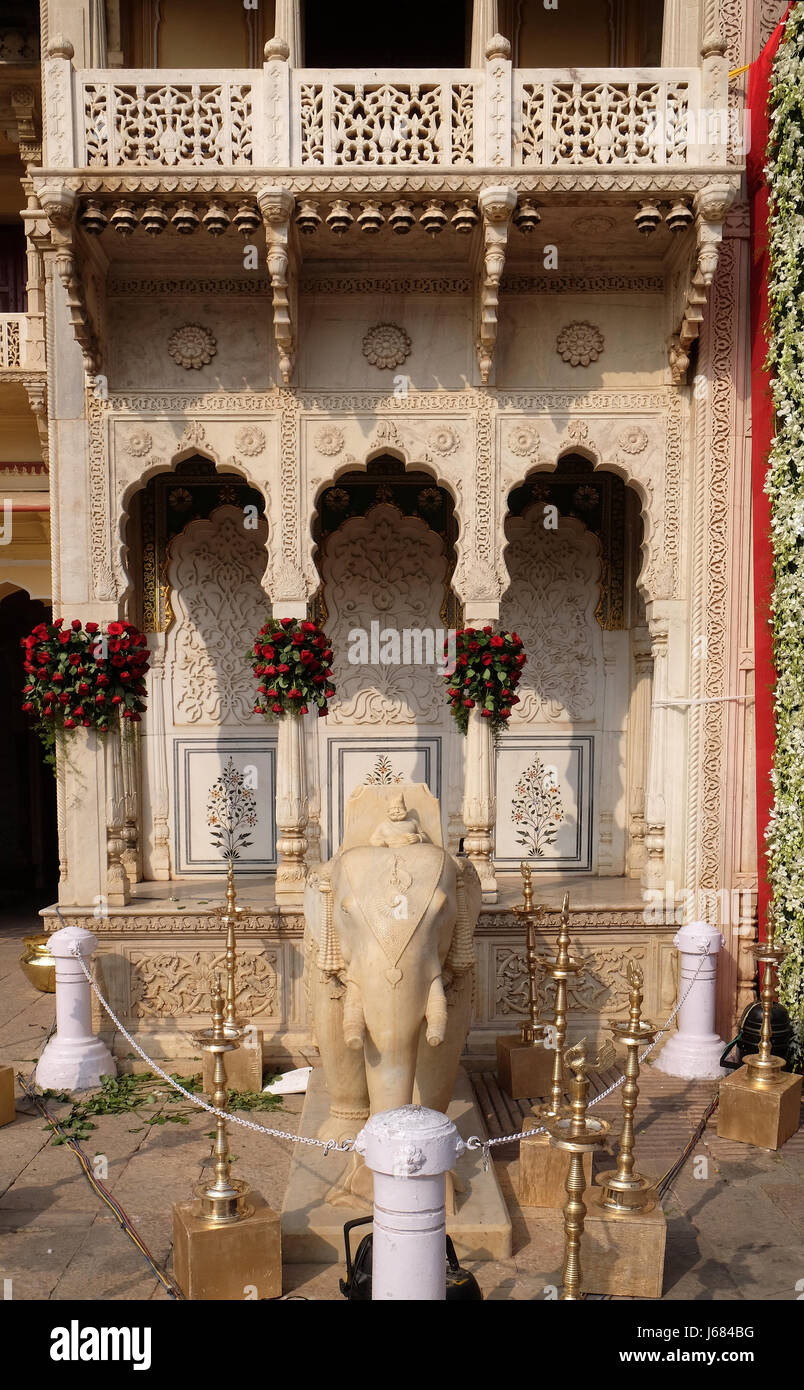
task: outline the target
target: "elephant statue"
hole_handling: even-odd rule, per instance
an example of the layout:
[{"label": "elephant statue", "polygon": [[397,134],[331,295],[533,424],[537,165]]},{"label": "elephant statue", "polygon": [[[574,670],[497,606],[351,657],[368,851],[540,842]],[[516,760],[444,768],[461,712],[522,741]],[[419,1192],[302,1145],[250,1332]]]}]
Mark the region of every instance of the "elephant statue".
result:
[{"label": "elephant statue", "polygon": [[369,1115],[414,1102],[446,1112],[471,1018],[474,968],[474,932],[481,901],[480,882],[473,866],[443,849],[438,803],[424,784],[405,783],[399,786],[359,786],[348,800],[342,848],[308,880],[305,894],[307,998],[331,1102],[322,1138],[353,1138]]}]

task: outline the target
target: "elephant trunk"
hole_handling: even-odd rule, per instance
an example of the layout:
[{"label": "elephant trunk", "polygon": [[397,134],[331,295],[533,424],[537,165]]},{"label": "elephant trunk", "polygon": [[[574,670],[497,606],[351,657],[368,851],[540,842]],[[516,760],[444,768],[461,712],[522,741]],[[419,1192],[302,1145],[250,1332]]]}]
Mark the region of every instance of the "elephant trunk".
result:
[{"label": "elephant trunk", "polygon": [[346,983],[346,991],[343,1008],[343,1027],[344,1039],[348,1048],[355,1050],[363,1050],[365,1035],[365,1018],[360,990],[357,984],[349,978]]},{"label": "elephant trunk", "polygon": [[433,1047],[440,1045],[445,1039],[447,1028],[447,1003],[441,977],[437,976],[432,982],[429,990],[425,1013],[427,1028],[426,1035],[427,1043]]}]

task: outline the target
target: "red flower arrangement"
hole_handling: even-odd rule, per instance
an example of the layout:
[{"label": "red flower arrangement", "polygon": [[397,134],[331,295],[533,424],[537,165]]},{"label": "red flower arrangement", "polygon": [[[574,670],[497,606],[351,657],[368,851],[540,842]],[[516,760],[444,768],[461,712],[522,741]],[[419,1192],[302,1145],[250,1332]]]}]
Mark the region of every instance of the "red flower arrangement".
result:
[{"label": "red flower arrangement", "polygon": [[147,639],[132,623],[112,621],[104,634],[99,624],[75,619],[66,628],[61,617],[50,624],[41,623],[21,643],[25,651],[24,666],[28,679],[23,691],[26,698],[21,709],[33,717],[36,729],[46,749],[46,760],[53,765],[56,731],[85,727],[105,734],[118,716],[137,723],[145,709],[145,676],[149,663]]},{"label": "red flower arrangement", "polygon": [[527,660],[521,639],[514,633],[495,634],[491,626],[481,629],[467,628],[458,630],[456,637],[456,664],[453,672],[445,677],[448,683],[447,694],[453,716],[461,732],[466,735],[471,708],[478,708],[482,717],[490,720],[492,729],[496,735],[511,717],[512,707],[520,701],[515,692]]},{"label": "red flower arrangement", "polygon": [[311,705],[317,705],[320,718],[326,715],[329,701],[335,693],[331,680],[331,666],[333,654],[325,634],[312,622],[286,618],[270,621],[263,626],[247,655],[259,682],[254,712],[271,719],[288,714],[295,716],[306,714]]}]

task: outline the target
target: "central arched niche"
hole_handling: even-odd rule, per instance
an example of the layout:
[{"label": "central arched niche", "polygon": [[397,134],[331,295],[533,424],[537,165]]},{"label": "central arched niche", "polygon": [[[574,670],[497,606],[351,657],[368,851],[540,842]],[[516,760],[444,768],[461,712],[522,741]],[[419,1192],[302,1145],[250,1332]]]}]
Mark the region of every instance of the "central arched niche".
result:
[{"label": "central arched niche", "polygon": [[310,611],[327,629],[335,655],[333,675],[336,692],[325,727],[321,730],[322,782],[330,848],[339,844],[345,801],[357,785],[379,781],[424,780],[441,800],[446,833],[456,841],[460,794],[457,751],[445,693],[441,656],[447,630],[460,625],[459,606],[449,584],[456,564],[457,523],[451,495],[428,475],[387,454],[370,461],[365,470],[345,472],[321,492],[313,527],[321,586]]}]

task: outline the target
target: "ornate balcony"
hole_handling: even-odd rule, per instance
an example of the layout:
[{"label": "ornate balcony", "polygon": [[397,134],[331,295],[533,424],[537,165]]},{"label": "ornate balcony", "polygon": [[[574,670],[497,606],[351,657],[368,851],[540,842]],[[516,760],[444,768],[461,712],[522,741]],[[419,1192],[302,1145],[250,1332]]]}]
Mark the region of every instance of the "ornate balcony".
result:
[{"label": "ornate balcony", "polygon": [[539,172],[690,170],[728,164],[725,87],[720,109],[715,99],[720,84],[703,82],[704,68],[513,70],[503,53],[492,49],[485,69],[404,71],[374,70],[336,72],[289,68],[279,47],[260,70],[233,71],[73,70],[65,46],[46,60],[46,81],[54,96],[46,167],[104,171],[294,171],[315,174],[336,170],[437,172],[525,170]]},{"label": "ornate balcony", "polygon": [[0,315],[0,374],[10,373],[37,372],[44,370],[44,346],[40,330],[42,325],[38,322],[34,323],[27,313],[6,313]]}]

